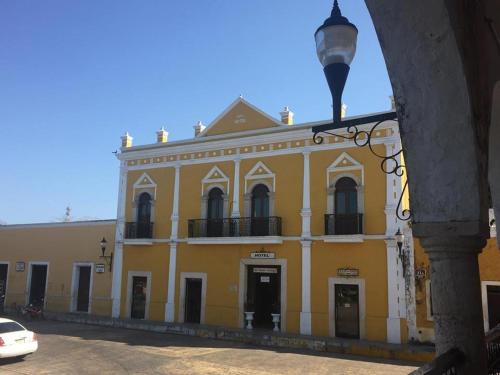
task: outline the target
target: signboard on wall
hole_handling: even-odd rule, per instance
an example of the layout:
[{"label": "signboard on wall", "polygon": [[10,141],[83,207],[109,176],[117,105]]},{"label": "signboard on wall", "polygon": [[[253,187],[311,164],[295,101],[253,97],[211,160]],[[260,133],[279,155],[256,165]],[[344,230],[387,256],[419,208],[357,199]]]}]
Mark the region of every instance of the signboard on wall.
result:
[{"label": "signboard on wall", "polygon": [[263,283],[270,283],[270,276],[260,276],[260,282]]},{"label": "signboard on wall", "polygon": [[104,273],[105,271],[105,265],[101,263],[100,264],[96,264],[95,267],[95,272],[98,273]]},{"label": "signboard on wall", "polygon": [[251,254],[251,258],[256,259],[274,259],[275,257],[275,253],[271,252],[252,252]]},{"label": "signboard on wall", "polygon": [[337,269],[337,275],[343,277],[354,277],[359,276],[359,269],[349,268],[341,268]]},{"label": "signboard on wall", "polygon": [[24,272],[25,270],[25,262],[16,262],[16,264],[15,268],[16,272]]},{"label": "signboard on wall", "polygon": [[422,267],[420,267],[416,269],[415,274],[415,278],[418,279],[425,279],[426,277],[426,268]]},{"label": "signboard on wall", "polygon": [[253,272],[256,273],[262,273],[275,274],[279,271],[275,268],[271,268],[259,267],[255,267],[254,269],[253,267]]}]

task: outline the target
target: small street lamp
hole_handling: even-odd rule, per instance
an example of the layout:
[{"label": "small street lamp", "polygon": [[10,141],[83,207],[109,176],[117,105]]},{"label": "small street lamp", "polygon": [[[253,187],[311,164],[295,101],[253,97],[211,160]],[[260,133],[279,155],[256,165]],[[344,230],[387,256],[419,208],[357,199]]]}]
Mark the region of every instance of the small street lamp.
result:
[{"label": "small street lamp", "polygon": [[105,259],[106,263],[109,267],[109,272],[112,272],[113,253],[112,251],[111,254],[107,256],[105,253],[107,245],[107,241],[106,241],[105,237],[103,237],[100,243],[102,255],[99,257]]},{"label": "small street lamp", "polygon": [[401,232],[399,228],[395,234],[395,237],[396,243],[398,247],[398,256],[402,264],[403,268],[403,275],[407,274],[406,273],[406,266],[407,256],[403,248],[404,238],[404,234],[402,233]]},{"label": "small street lamp", "polygon": [[333,120],[334,124],[340,124],[341,120],[341,114],[342,94],[347,78],[352,60],[353,60],[356,50],[358,30],[347,18],[342,16],[337,0],[335,0],[331,14],[317,30],[314,35],[315,37],[317,54],[324,71],[332,95],[333,103]]}]

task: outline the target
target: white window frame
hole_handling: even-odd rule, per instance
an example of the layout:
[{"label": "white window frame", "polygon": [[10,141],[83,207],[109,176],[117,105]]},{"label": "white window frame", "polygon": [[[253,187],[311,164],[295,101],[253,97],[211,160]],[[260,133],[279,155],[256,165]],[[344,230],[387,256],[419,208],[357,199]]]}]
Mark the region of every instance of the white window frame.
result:
[{"label": "white window frame", "polygon": [[27,280],[26,289],[25,304],[28,305],[31,289],[32,266],[37,265],[47,265],[46,278],[44,297],[44,304],[43,308],[45,309],[47,304],[48,297],[47,290],[48,292],[49,276],[50,266],[50,262],[46,261],[31,261],[28,263],[28,267]]},{"label": "white window frame", "polygon": [[5,292],[4,305],[4,309],[7,305],[7,297],[9,280],[10,268],[10,262],[8,261],[0,261],[0,264],[6,264],[7,266],[7,271],[5,287]]},{"label": "white window frame", "polygon": [[147,277],[146,298],[145,315],[144,320],[149,320],[150,300],[151,289],[152,277],[152,273],[149,271],[128,271],[127,282],[127,286],[126,309],[126,318],[131,318],[131,310],[132,294],[133,278],[134,276],[141,277]]},{"label": "white window frame", "polygon": [[207,286],[207,273],[193,272],[180,272],[180,284],[179,307],[179,317],[178,321],[183,324],[185,320],[185,307],[186,279],[201,279],[202,284],[201,297],[200,325],[205,323],[206,300]]},{"label": "white window frame", "polygon": [[328,313],[329,321],[329,333],[331,337],[336,337],[335,326],[335,285],[339,284],[346,285],[357,285],[359,293],[359,339],[362,340],[366,338],[366,301],[365,280],[361,278],[350,278],[330,277],[328,280],[328,303],[329,309]]},{"label": "white window frame", "polygon": [[239,324],[240,328],[244,328],[245,324],[244,313],[244,301],[246,300],[247,292],[247,270],[249,265],[281,266],[280,293],[281,304],[280,315],[280,328],[281,332],[286,332],[286,326],[287,318],[286,320],[287,308],[287,259],[240,259],[239,291]]},{"label": "white window frame", "polygon": [[[364,185],[365,184],[364,177],[364,166],[346,152],[342,152],[326,170],[327,207],[327,214],[335,214],[335,185],[338,180],[343,177],[348,177],[354,180],[356,184],[357,194],[358,213],[364,214]],[[347,166],[342,166],[342,161],[344,160],[350,161],[351,165]],[[360,171],[360,177],[353,173],[355,171]],[[332,173],[336,174],[330,179]],[[364,215],[363,216],[364,221]]]},{"label": "white window frame", "polygon": [[[94,263],[90,262],[74,262],[73,265],[72,280],[71,287],[70,310],[72,312],[85,313],[90,314],[92,310],[93,292],[94,265]],[[78,289],[79,285],[80,267],[86,267],[90,266],[91,269],[89,289],[89,303],[87,312],[83,311],[77,311]]]},{"label": "white window frame", "polygon": [[487,286],[500,286],[500,281],[481,281],[481,290],[482,304],[483,314],[484,328],[485,332],[489,331],[490,330],[489,323],[488,300],[487,295]]},{"label": "white window frame", "polygon": [[[157,185],[151,177],[147,173],[143,173],[136,181],[133,185],[132,206],[132,216],[131,221],[136,222],[137,220],[138,209],[139,199],[142,193],[148,193],[151,199],[150,202],[151,207],[150,210],[150,222],[153,223],[155,222],[155,206],[157,189]],[[145,178],[150,182],[146,184],[143,184],[142,181]]]}]

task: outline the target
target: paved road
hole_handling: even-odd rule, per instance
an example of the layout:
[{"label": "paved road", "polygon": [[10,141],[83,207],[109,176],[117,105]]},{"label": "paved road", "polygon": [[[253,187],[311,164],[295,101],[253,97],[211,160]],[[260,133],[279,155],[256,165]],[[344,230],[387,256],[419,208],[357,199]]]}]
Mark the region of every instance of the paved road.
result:
[{"label": "paved road", "polygon": [[355,374],[386,375],[407,374],[416,367],[401,362],[391,361],[377,361],[362,357],[342,355],[320,355],[312,352],[262,348],[224,341],[122,329],[108,328],[77,324],[45,321],[25,324],[39,334],[39,351],[21,360],[1,360],[0,365],[0,375],[19,374],[167,374],[171,375],[186,374],[198,374],[209,375],[216,374],[233,375],[248,374],[252,375],[287,374]]}]

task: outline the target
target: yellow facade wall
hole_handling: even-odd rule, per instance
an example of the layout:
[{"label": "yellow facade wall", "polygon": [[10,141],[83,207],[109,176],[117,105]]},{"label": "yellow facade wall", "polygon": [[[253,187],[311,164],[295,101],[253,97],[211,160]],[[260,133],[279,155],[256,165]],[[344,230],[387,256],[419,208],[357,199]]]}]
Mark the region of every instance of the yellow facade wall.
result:
[{"label": "yellow facade wall", "polygon": [[279,126],[271,120],[271,119],[256,111],[245,103],[243,102],[239,102],[232,108],[221,118],[208,129],[206,131],[206,135],[215,135],[235,132],[268,128]]},{"label": "yellow facade wall", "polygon": [[[359,269],[359,279],[364,279],[365,284],[366,308],[366,317],[365,321],[366,339],[378,341],[386,341],[386,320],[388,312],[387,303],[388,299],[387,292],[387,270],[386,245],[383,240],[370,240],[362,243],[346,244],[337,243],[333,244],[314,241],[312,248],[311,268],[313,272],[311,288],[312,323],[313,335],[329,336],[329,326],[335,322],[329,320],[329,301],[328,278],[337,278],[337,268],[352,268]],[[347,284],[351,278],[345,278]]]},{"label": "yellow facade wall", "polygon": [[[31,262],[49,262],[48,270],[45,309],[49,311],[64,312],[70,311],[73,266],[74,262],[97,263],[106,263],[98,257],[101,253],[100,242],[104,236],[107,241],[107,255],[114,250],[115,226],[115,221],[100,222],[36,225],[5,226],[0,228],[0,262],[9,262],[9,267],[6,300],[6,307],[11,307],[15,305],[26,305],[28,296],[28,272]],[[105,273],[93,273],[93,286],[91,304],[91,313],[97,315],[111,315],[111,273],[106,265]],[[15,272],[16,262],[25,262],[25,272]]]},{"label": "yellow facade wall", "polygon": [[156,199],[153,203],[154,207],[154,217],[151,219],[154,224],[154,233],[155,237],[162,238],[169,237],[171,232],[171,222],[170,218],[172,211],[172,203],[175,168],[162,168],[160,169],[132,170],[128,172],[127,177],[126,205],[125,216],[127,222],[136,222],[133,212],[134,190],[133,186],[144,173],[148,174],[157,186],[156,191]]},{"label": "yellow facade wall", "polygon": [[[323,214],[332,214],[327,212],[327,168],[344,152],[346,152],[363,166],[364,176],[364,234],[385,234],[385,215],[384,211],[386,202],[386,174],[380,170],[380,161],[373,156],[367,148],[351,148],[347,150],[344,149],[313,152],[310,158],[311,169],[310,173],[311,187],[311,208],[314,214],[311,219],[311,229],[313,235],[320,235],[324,234],[324,218]],[[385,145],[375,145],[374,148],[377,153],[385,154]],[[359,174],[356,172],[346,171],[346,173]]]},{"label": "yellow facade wall", "polygon": [[[178,237],[182,238],[188,236],[188,219],[201,219],[202,187],[202,181],[215,165],[230,179],[229,187],[231,195],[232,193],[232,184],[234,173],[234,162],[225,161],[227,162],[199,164],[183,166],[180,168],[179,201],[179,228]],[[167,194],[161,185],[161,194]],[[167,216],[169,217],[172,213],[171,209]],[[172,199],[173,191],[169,197]],[[229,206],[229,213],[231,210],[231,206]]]},{"label": "yellow facade wall", "polygon": [[[302,205],[303,154],[291,154],[286,155],[242,160],[240,168],[240,210],[241,216],[245,216],[244,209],[245,177],[259,161],[263,162],[275,175],[274,215],[282,218],[282,236],[296,236],[301,234],[301,221],[300,212]],[[251,180],[247,181],[247,193],[251,193]]]},{"label": "yellow facade wall", "polygon": [[168,273],[169,265],[170,248],[168,244],[156,244],[151,246],[128,245],[124,245],[123,252],[123,265],[121,289],[121,307],[120,316],[126,317],[128,286],[128,276],[129,272],[139,271],[144,272],[151,272],[149,315],[149,320],[163,321],[165,316],[165,306],[167,299]]},{"label": "yellow facade wall", "polygon": [[[178,245],[177,262],[177,280],[180,280],[181,272],[201,272],[207,274],[207,293],[205,319],[206,324],[234,327],[238,327],[242,318],[239,313],[240,266],[241,259],[249,259],[251,252],[262,250],[275,253],[276,259],[285,259],[287,268],[287,296],[286,300],[287,310],[287,332],[299,333],[299,320],[301,305],[300,273],[301,269],[301,252],[300,243],[292,241],[286,241],[282,244],[272,245],[194,245],[182,244]],[[176,320],[179,321],[178,310],[180,299],[180,281],[176,285]]]}]

